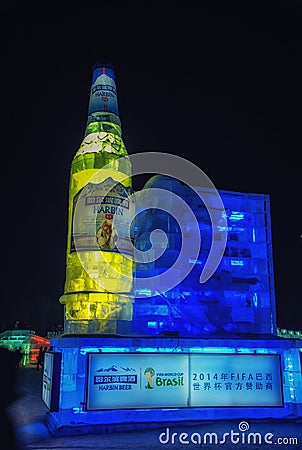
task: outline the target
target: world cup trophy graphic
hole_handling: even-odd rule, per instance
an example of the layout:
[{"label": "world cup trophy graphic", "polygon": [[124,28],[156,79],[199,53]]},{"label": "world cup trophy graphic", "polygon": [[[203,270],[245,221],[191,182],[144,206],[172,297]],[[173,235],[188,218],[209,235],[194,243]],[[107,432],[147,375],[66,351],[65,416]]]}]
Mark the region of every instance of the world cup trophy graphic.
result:
[{"label": "world cup trophy graphic", "polygon": [[150,367],[149,367],[145,369],[144,374],[148,382],[146,386],[144,387],[147,389],[154,389],[153,384],[153,380],[155,373],[154,369]]}]

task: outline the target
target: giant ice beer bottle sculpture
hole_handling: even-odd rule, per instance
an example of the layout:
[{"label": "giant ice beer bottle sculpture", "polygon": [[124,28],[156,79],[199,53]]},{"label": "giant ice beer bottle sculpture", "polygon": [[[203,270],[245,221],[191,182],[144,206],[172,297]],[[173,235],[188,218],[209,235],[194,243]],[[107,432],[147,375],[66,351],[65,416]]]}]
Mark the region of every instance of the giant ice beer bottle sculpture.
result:
[{"label": "giant ice beer bottle sculpture", "polygon": [[65,305],[65,333],[116,333],[118,321],[130,321],[132,317],[132,275],[133,271],[132,246],[129,229],[134,213],[134,206],[131,199],[131,164],[121,136],[121,123],[119,118],[114,71],[110,65],[96,65],[93,70],[93,74],[87,124],[84,139],[72,162],[70,180],[67,255],[66,279],[64,293],[59,302]]}]

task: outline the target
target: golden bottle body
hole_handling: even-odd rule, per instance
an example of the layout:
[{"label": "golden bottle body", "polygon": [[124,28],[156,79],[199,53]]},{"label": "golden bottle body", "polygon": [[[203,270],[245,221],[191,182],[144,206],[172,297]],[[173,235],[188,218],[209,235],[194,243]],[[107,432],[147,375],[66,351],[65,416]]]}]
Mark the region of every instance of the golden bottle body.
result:
[{"label": "golden bottle body", "polygon": [[[121,130],[118,115],[107,110],[90,112],[84,139],[72,162],[70,175],[66,275],[64,294],[60,299],[65,308],[65,333],[116,333],[118,321],[131,321],[132,315],[133,248],[130,233],[131,220],[134,214],[134,205],[131,197],[131,163],[121,136]],[[108,76],[112,75],[112,69],[101,67],[94,75],[93,87],[97,86],[96,93],[106,94],[106,90]],[[98,99],[94,108],[101,109],[103,101]],[[107,78],[102,80],[103,73]]]}]

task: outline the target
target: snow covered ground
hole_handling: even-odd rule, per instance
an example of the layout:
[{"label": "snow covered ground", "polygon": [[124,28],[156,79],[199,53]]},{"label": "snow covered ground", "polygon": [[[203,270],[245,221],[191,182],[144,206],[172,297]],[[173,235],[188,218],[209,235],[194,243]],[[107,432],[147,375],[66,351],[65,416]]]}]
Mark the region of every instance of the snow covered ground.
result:
[{"label": "snow covered ground", "polygon": [[[211,422],[202,422],[196,425],[178,425],[172,428],[161,425],[157,428],[127,432],[121,432],[99,435],[84,435],[68,437],[52,437],[44,423],[44,419],[47,409],[41,398],[42,371],[36,371],[34,367],[28,367],[19,369],[18,388],[21,394],[20,398],[11,405],[9,413],[20,441],[21,450],[33,449],[38,450],[54,449],[58,450],[62,449],[69,450],[82,449],[87,450],[91,449],[116,450],[195,449],[221,449],[256,450],[277,449],[298,450],[302,449],[302,421],[258,421],[243,420]],[[5,446],[1,446],[4,450],[8,450]]]}]

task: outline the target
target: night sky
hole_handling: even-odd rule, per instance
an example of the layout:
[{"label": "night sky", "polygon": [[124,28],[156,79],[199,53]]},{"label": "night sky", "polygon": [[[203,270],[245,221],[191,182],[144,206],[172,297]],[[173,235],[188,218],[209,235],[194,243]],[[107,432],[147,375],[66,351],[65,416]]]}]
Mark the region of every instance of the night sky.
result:
[{"label": "night sky", "polygon": [[[69,171],[72,159],[83,138],[87,117],[92,65],[99,60],[110,59],[115,68],[123,136],[129,154],[147,151],[167,152],[184,157],[199,166],[219,189],[270,195],[278,326],[302,330],[301,261],[302,252],[301,169],[299,158],[301,151],[302,65],[302,7],[299,1],[242,1],[200,2],[203,6],[187,1],[182,4],[155,2],[88,2],[86,7],[51,8],[44,5],[42,11],[32,2],[20,5],[14,1],[1,5],[1,115],[2,121],[1,169],[3,211],[1,215],[2,277],[0,326],[9,326],[17,320],[26,322],[38,333],[45,334],[54,324],[63,323],[63,307],[58,303],[64,285]],[[134,180],[134,188],[140,189],[144,181],[143,177]]]}]

